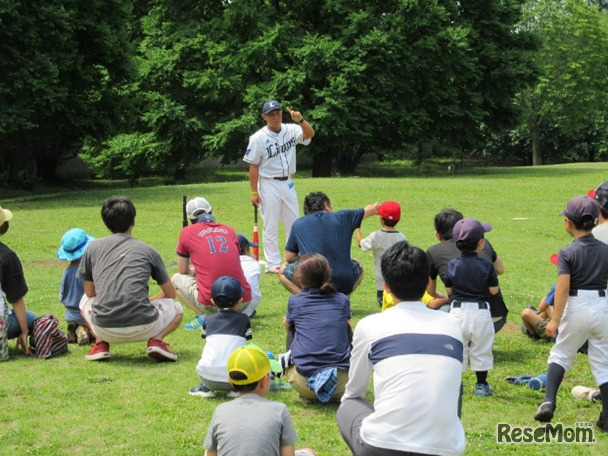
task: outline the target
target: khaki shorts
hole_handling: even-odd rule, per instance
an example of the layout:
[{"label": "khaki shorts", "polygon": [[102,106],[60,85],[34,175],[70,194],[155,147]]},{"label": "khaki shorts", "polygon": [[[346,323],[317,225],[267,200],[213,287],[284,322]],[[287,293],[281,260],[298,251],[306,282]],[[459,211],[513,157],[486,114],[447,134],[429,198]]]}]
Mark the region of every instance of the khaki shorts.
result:
[{"label": "khaki shorts", "polygon": [[152,305],[158,309],[158,316],[157,320],[151,323],[143,325],[111,328],[100,327],[94,324],[91,317],[92,309],[96,302],[96,297],[89,298],[84,294],[80,302],[81,314],[95,335],[97,339],[110,343],[122,343],[146,341],[156,336],[166,329],[175,319],[179,315],[183,314],[183,310],[181,305],[173,299],[162,299],[150,302]]},{"label": "khaki shorts", "polygon": [[[291,365],[285,372],[286,378],[296,392],[305,399],[312,399],[317,400],[316,393],[308,388],[307,383],[307,378],[298,373],[295,365]],[[337,369],[338,377],[336,390],[331,400],[335,402],[340,402],[345,390],[345,387],[348,380],[348,372],[340,369]]]},{"label": "khaki shorts", "polygon": [[[172,282],[175,289],[180,292],[181,296],[187,301],[186,304],[191,308],[196,308],[200,314],[207,315],[215,314],[220,309],[214,305],[207,305],[203,304],[198,301],[198,295],[199,293],[196,278],[187,274],[175,274],[172,278]],[[249,306],[249,302],[241,303],[237,310],[237,311],[242,312]]]},{"label": "khaki shorts", "polygon": [[534,325],[534,329],[536,333],[539,337],[544,339],[547,338],[546,335],[546,328],[548,323],[546,320],[542,319],[539,322]]}]

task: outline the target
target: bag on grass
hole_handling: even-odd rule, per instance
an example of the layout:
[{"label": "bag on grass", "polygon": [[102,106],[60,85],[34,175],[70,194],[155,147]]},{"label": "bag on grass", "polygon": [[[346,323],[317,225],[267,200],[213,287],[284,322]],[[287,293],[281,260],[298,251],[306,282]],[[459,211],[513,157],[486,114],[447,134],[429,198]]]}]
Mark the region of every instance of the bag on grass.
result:
[{"label": "bag on grass", "polygon": [[68,348],[68,338],[65,332],[59,329],[59,322],[56,317],[49,313],[37,318],[33,323],[33,332],[31,340],[37,358],[49,358],[57,356],[67,352]]}]

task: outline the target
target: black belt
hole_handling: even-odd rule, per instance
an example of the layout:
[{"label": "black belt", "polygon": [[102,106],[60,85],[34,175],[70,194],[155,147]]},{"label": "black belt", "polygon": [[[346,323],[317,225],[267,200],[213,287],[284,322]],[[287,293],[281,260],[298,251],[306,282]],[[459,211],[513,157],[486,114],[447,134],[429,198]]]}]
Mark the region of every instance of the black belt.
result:
[{"label": "black belt", "polygon": [[[605,297],[606,295],[606,291],[602,289],[603,290],[580,290],[583,291],[590,291],[597,292],[599,297]],[[572,289],[570,290],[569,291],[569,296],[578,296],[578,289]]]},{"label": "black belt", "polygon": [[289,179],[289,176],[285,176],[283,177],[272,177],[272,179],[280,181],[285,181]]},{"label": "black belt", "polygon": [[[474,303],[474,301],[453,301],[451,305],[454,308],[460,308],[462,303],[467,303],[469,302]],[[489,307],[488,303],[486,302],[477,302],[479,309],[488,309]]]}]

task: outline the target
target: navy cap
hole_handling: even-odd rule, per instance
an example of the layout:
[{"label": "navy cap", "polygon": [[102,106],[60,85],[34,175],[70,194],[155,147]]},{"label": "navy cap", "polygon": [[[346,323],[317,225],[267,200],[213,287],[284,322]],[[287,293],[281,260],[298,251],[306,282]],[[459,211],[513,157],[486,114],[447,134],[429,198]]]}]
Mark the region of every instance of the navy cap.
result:
[{"label": "navy cap", "polygon": [[580,222],[586,219],[592,219],[594,220],[598,218],[599,212],[598,203],[593,199],[588,196],[577,196],[568,201],[566,208],[559,213],[559,215],[563,215],[575,222]]},{"label": "navy cap", "polygon": [[243,296],[243,290],[238,280],[229,276],[220,276],[215,280],[211,289],[211,295],[215,303],[218,307],[225,308],[233,306]]},{"label": "navy cap", "polygon": [[241,252],[245,250],[250,247],[258,247],[258,243],[250,242],[247,237],[243,234],[242,233],[238,233],[238,240]]},{"label": "navy cap", "polygon": [[468,217],[457,221],[453,229],[453,239],[455,243],[460,241],[467,242],[476,242],[485,236],[483,234],[492,230],[492,226],[486,223],[482,223],[475,219],[470,217]]},{"label": "navy cap", "polygon": [[267,114],[275,110],[280,110],[282,109],[281,105],[278,101],[274,100],[270,100],[270,101],[265,102],[263,106],[262,111],[263,114]]},{"label": "navy cap", "polygon": [[213,215],[211,214],[204,213],[197,218],[197,222],[204,222],[211,223],[215,222],[215,219]]}]

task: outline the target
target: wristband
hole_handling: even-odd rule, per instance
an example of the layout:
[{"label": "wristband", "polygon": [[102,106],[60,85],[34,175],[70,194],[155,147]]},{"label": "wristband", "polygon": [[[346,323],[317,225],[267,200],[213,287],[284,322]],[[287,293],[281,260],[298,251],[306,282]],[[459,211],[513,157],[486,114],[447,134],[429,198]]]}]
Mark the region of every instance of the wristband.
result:
[{"label": "wristband", "polygon": [[298,121],[298,124],[302,124],[304,121],[303,117],[302,119],[299,123]]},{"label": "wristband", "polygon": [[254,195],[258,194],[258,192],[256,191],[252,191],[251,194]]}]

